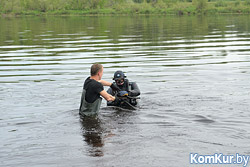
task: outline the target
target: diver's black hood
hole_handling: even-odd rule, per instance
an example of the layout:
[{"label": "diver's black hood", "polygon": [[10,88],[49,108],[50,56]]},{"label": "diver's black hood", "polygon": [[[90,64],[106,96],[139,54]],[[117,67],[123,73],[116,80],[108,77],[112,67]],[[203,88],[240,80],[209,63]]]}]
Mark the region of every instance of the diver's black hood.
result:
[{"label": "diver's black hood", "polygon": [[121,71],[116,71],[114,74],[114,76],[113,80],[123,79],[126,78],[125,74]]}]

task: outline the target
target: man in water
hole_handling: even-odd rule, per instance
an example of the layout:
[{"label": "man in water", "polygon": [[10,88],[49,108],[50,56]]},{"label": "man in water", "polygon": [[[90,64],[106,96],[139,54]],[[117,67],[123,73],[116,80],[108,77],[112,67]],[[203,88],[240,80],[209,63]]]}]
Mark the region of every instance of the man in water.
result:
[{"label": "man in water", "polygon": [[86,79],[83,86],[83,90],[81,98],[81,102],[79,112],[80,115],[85,116],[94,115],[98,114],[100,107],[102,99],[100,96],[101,96],[108,101],[115,101],[115,97],[109,94],[105,91],[103,86],[110,86],[112,90],[116,91],[120,90],[115,84],[102,80],[101,80],[103,73],[103,66],[100,64],[93,64],[91,67],[90,74],[91,72],[91,76]]},{"label": "man in water", "polygon": [[125,106],[123,105],[135,106],[137,103],[137,96],[141,95],[140,94],[140,91],[136,83],[134,82],[129,82],[128,78],[127,80],[125,74],[121,71],[117,71],[114,74],[114,78],[112,79],[116,81],[113,84],[119,87],[121,91],[119,91],[109,88],[107,92],[113,96],[114,96],[117,98],[113,101],[108,101],[107,104],[109,106]]}]

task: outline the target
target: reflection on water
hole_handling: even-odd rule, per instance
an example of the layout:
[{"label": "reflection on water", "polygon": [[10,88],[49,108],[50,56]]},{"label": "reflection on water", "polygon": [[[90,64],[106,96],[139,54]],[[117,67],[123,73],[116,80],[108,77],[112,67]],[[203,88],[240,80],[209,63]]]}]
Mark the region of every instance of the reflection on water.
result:
[{"label": "reflection on water", "polygon": [[101,157],[105,155],[104,149],[105,143],[108,143],[111,138],[116,136],[116,134],[117,130],[121,130],[126,129],[126,124],[131,124],[131,116],[135,116],[135,113],[133,113],[133,110],[124,109],[119,107],[103,107],[102,109],[101,107],[102,113],[102,115],[85,117],[80,116],[80,120],[82,135],[84,140],[87,144],[90,147],[86,149],[88,150],[90,156],[97,157]]},{"label": "reflection on water", "polygon": [[[189,166],[189,153],[197,153],[205,155],[217,153],[230,154],[239,153],[249,155],[249,128],[250,56],[250,28],[249,16],[233,16],[128,16],[82,17],[34,17],[0,18],[0,129],[1,137],[0,148],[0,160],[2,166],[84,166],[92,167],[127,166],[166,166],[166,161],[169,166]],[[102,63],[104,67],[103,80],[112,81],[113,73],[118,70],[125,71],[129,80],[137,82],[142,93],[139,107],[135,110],[123,110],[107,107],[104,100],[99,117],[79,120],[78,110],[83,82],[89,75],[89,69],[92,63]]]},{"label": "reflection on water", "polygon": [[85,140],[91,147],[89,151],[91,156],[103,156],[103,153],[102,148],[104,144],[103,139],[103,129],[102,129],[100,121],[102,121],[97,117],[82,117],[80,121],[82,126],[82,134],[84,138],[84,142]]}]

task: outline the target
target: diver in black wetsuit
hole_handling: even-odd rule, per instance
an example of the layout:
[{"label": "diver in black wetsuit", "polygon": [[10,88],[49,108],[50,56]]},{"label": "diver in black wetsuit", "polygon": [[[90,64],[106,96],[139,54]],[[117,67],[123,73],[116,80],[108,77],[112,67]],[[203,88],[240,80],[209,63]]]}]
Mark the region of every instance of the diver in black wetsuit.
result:
[{"label": "diver in black wetsuit", "polygon": [[114,74],[114,78],[112,79],[116,81],[113,84],[117,85],[121,90],[122,91],[115,91],[110,88],[107,90],[107,94],[108,93],[116,97],[117,97],[115,101],[108,101],[107,104],[109,106],[118,106],[120,107],[128,105],[136,106],[138,97],[140,95],[140,91],[136,83],[134,82],[129,82],[128,78],[127,80],[125,74],[121,71],[117,71]]}]

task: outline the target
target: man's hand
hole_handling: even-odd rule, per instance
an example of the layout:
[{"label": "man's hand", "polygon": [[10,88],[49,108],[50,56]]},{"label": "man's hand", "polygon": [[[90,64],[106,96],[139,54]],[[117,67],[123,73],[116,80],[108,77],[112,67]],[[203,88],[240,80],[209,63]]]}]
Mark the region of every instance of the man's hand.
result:
[{"label": "man's hand", "polygon": [[115,97],[109,94],[104,90],[100,92],[100,95],[106,99],[108,101],[114,101],[115,99]]}]

